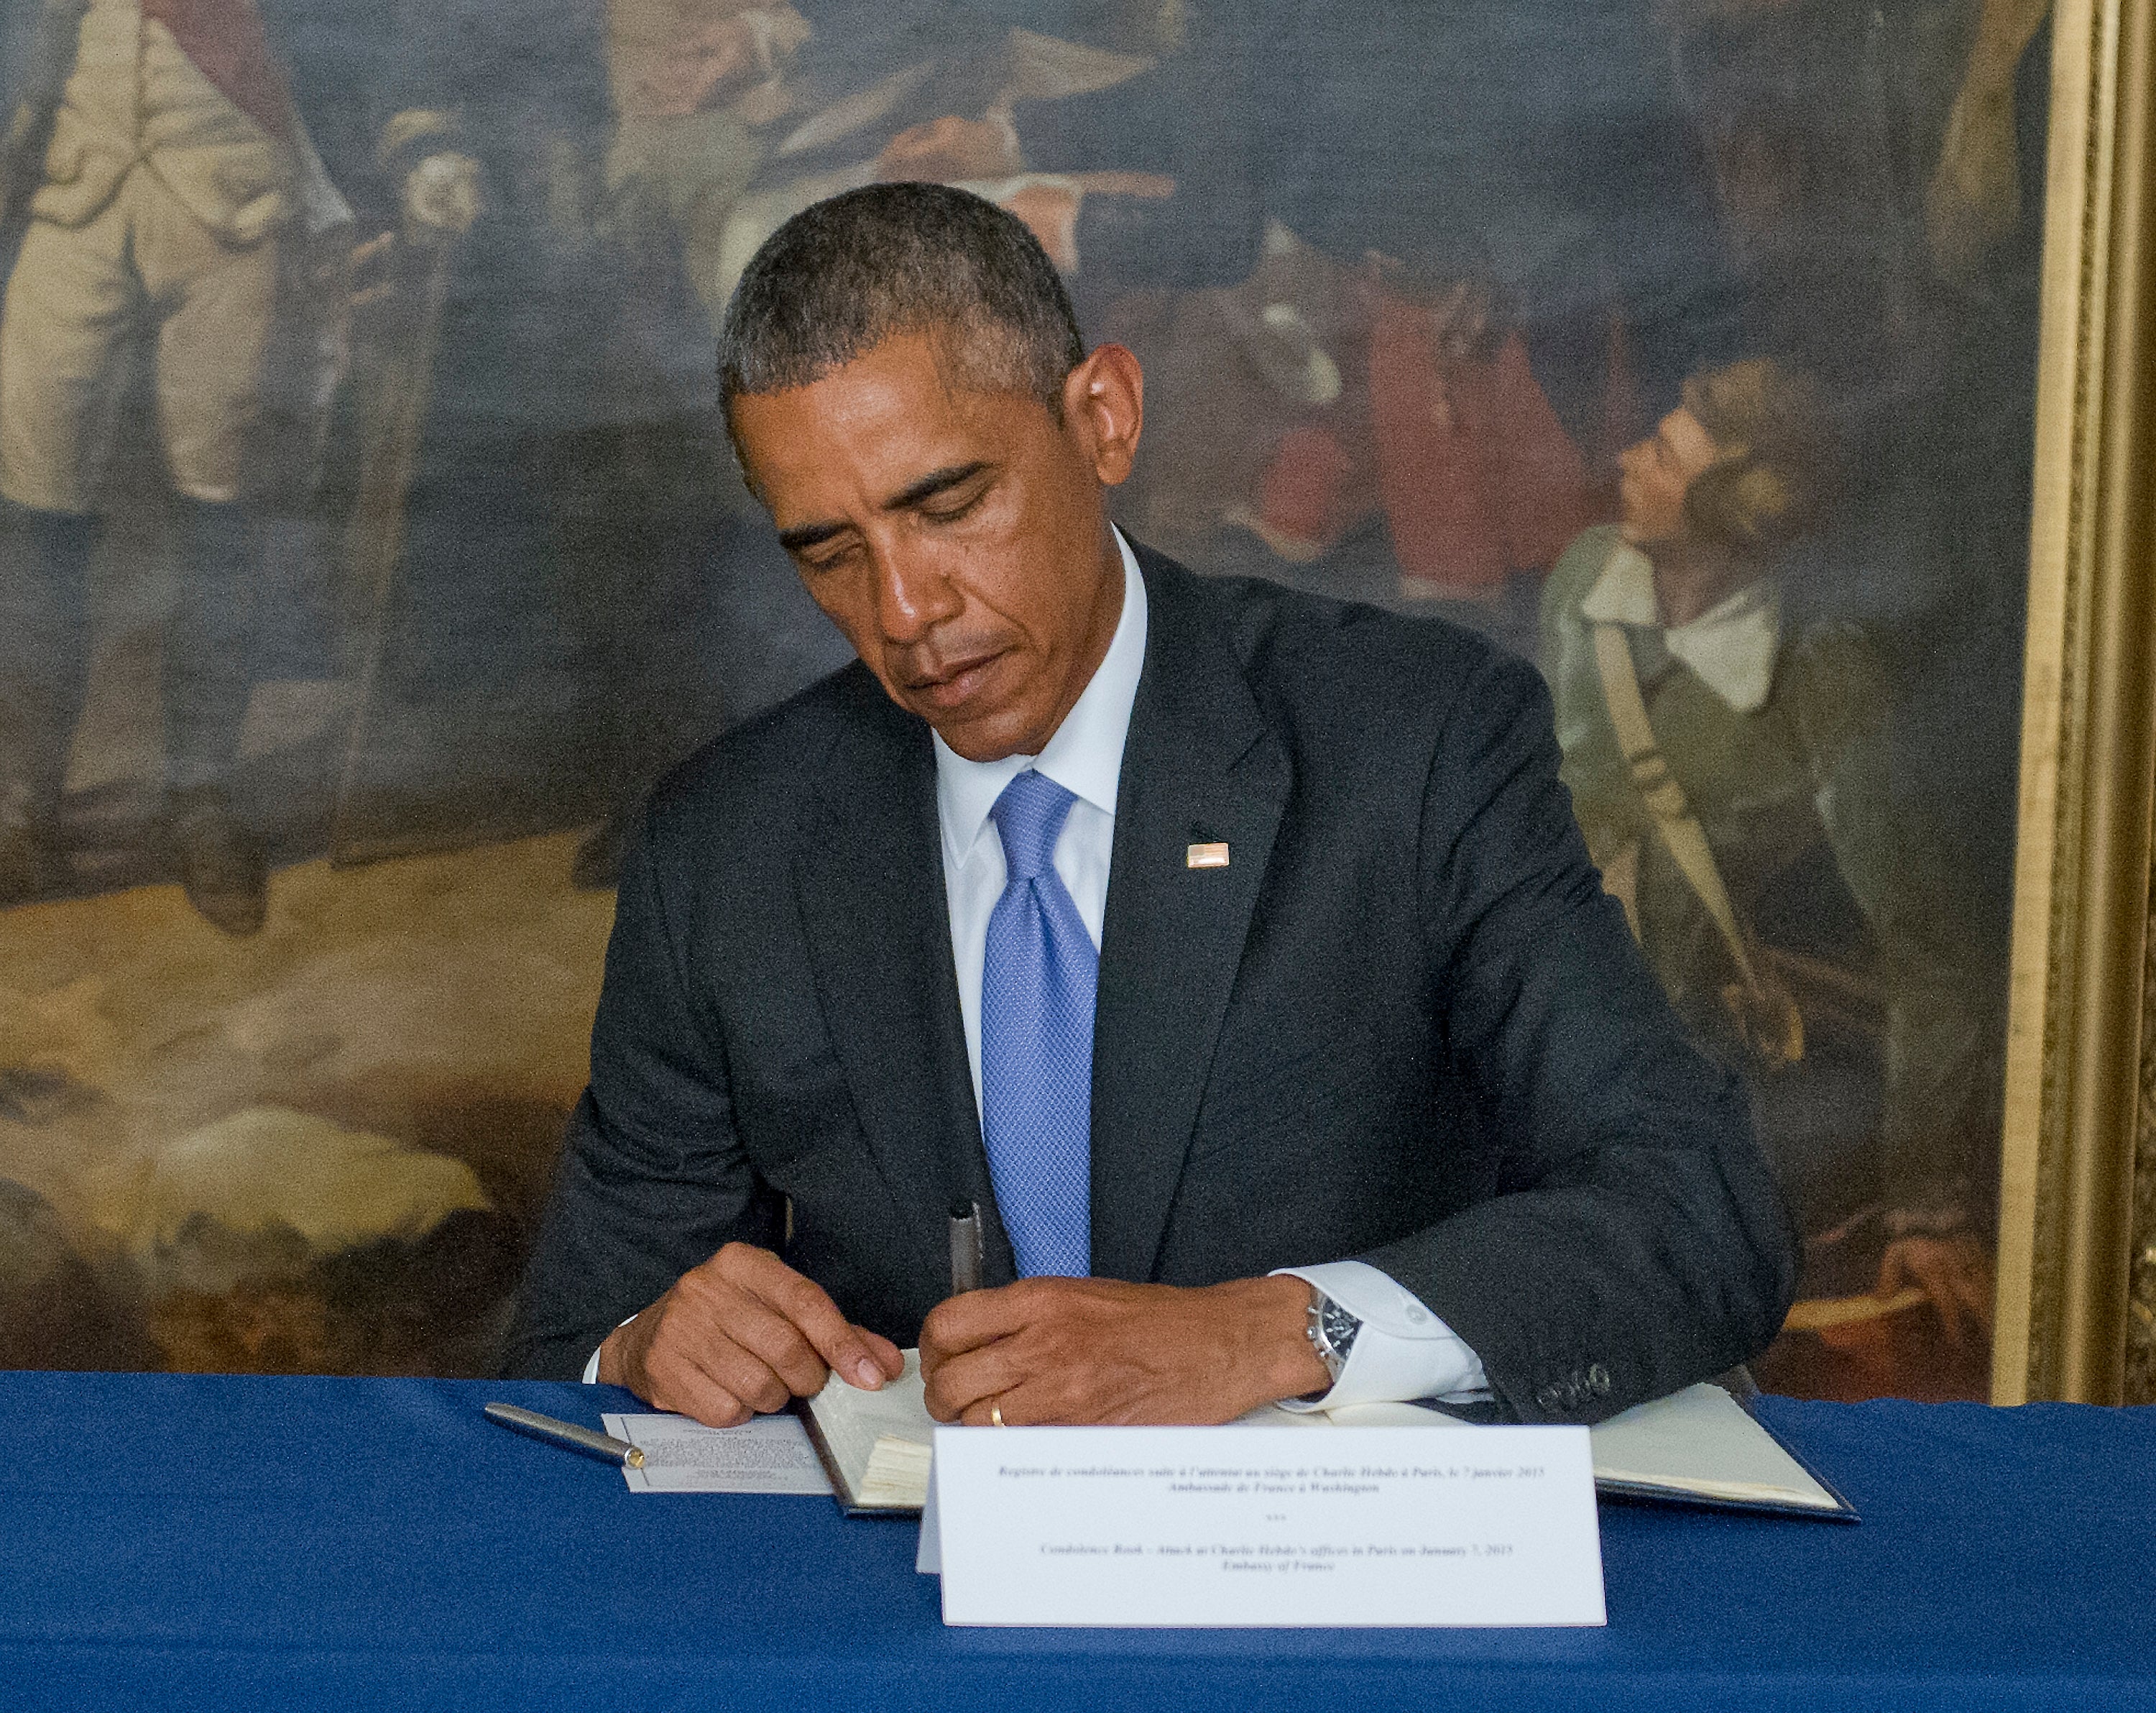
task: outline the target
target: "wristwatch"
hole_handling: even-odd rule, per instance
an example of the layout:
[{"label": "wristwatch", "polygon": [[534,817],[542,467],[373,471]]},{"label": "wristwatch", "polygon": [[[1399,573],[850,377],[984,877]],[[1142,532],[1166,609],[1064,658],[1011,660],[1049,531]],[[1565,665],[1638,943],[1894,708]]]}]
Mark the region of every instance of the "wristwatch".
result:
[{"label": "wristwatch", "polygon": [[1312,1286],[1312,1299],[1307,1309],[1306,1337],[1327,1371],[1331,1383],[1337,1383],[1363,1321],[1357,1315]]}]

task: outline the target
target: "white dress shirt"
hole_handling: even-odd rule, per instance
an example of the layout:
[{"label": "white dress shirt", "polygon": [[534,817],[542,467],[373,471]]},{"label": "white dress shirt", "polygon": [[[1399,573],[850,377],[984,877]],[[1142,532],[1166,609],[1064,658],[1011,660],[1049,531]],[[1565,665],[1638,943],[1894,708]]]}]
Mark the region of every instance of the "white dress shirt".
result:
[{"label": "white dress shirt", "polygon": [[[935,737],[937,801],[951,934],[970,1067],[978,1109],[981,1090],[980,1003],[988,921],[1006,884],[1007,869],[1000,838],[988,813],[1009,780],[1030,766],[1075,796],[1055,849],[1053,863],[1098,950],[1105,917],[1118,782],[1127,731],[1144,661],[1148,615],[1144,583],[1131,547],[1117,532],[1124,574],[1123,604],[1116,630],[1100,667],[1040,755],[981,764],[966,760]],[[1285,1269],[1323,1291],[1364,1321],[1338,1382],[1311,1408],[1325,1404],[1481,1394],[1486,1384],[1480,1360],[1443,1321],[1381,1270],[1358,1262]]]},{"label": "white dress shirt", "polygon": [[[1144,584],[1131,546],[1117,531],[1125,582],[1118,626],[1100,667],[1040,754],[983,763],[968,761],[934,736],[937,805],[950,929],[965,1037],[978,1112],[981,1096],[981,998],[988,922],[1007,882],[1007,862],[989,810],[1013,778],[1030,768],[1049,777],[1075,796],[1053,852],[1053,864],[1098,951],[1105,918],[1118,784],[1125,742],[1144,661],[1148,615]],[[1340,1379],[1329,1391],[1301,1407],[1435,1397],[1460,1400],[1487,1395],[1482,1365],[1471,1349],[1411,1294],[1379,1269],[1358,1261],[1282,1269],[1323,1291],[1363,1321]],[[596,1378],[596,1351],[584,1376]]]}]

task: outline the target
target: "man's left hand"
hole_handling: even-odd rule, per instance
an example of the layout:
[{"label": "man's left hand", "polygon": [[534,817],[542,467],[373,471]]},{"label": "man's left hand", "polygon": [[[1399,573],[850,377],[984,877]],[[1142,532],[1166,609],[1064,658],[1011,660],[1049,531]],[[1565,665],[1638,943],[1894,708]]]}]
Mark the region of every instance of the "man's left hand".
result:
[{"label": "man's left hand", "polygon": [[1293,1277],[1268,1277],[1194,1289],[1089,1278],[1038,1278],[951,1299],[932,1310],[921,1329],[921,1351],[929,1411],[939,1421],[991,1426],[998,1412],[1003,1425],[1172,1424],[1209,1425],[1229,1421],[1261,1404],[1324,1389],[1331,1382],[1306,1335],[1310,1288]]}]

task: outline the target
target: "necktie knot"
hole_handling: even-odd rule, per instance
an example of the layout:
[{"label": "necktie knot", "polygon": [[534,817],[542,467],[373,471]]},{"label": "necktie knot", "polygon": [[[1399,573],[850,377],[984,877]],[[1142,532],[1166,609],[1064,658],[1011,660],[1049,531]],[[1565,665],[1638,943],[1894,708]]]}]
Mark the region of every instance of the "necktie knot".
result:
[{"label": "necktie knot", "polygon": [[1030,881],[1050,872],[1055,846],[1075,795],[1040,773],[1029,769],[1009,781],[990,811],[1004,848],[1009,880]]}]

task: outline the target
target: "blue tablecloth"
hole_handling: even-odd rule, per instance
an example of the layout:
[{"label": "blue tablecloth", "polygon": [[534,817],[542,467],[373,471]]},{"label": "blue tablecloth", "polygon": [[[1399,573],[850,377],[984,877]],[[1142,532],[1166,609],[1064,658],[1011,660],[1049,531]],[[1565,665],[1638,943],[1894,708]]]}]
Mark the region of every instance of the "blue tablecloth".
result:
[{"label": "blue tablecloth", "polygon": [[2156,1587],[2147,1542],[2156,1506],[2156,1412],[1763,1402],[1763,1414],[1845,1492],[1866,1520],[1856,1527],[1605,1503],[1601,1512],[1609,1624],[1601,1630],[1208,1632],[945,1629],[935,1580],[914,1574],[912,1525],[844,1519],[825,1499],[631,1494],[617,1471],[486,1423],[480,1406],[496,1397],[589,1424],[634,1402],[613,1390],[530,1383],[0,1374],[0,1707],[166,1710],[319,1707],[614,1710],[917,1707],[978,1713],[1039,1708],[1520,1709],[2038,1709],[2156,1707]]}]

